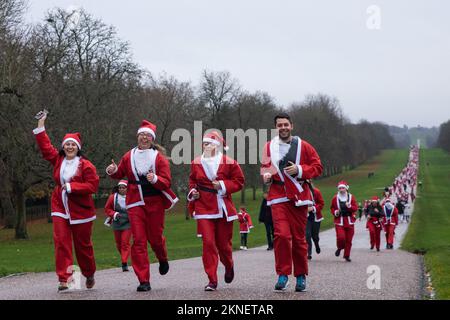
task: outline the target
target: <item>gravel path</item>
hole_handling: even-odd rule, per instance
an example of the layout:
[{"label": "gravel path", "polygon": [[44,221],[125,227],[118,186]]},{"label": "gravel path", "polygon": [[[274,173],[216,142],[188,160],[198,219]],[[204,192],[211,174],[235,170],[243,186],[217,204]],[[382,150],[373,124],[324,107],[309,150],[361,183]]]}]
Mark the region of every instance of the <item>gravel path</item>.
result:
[{"label": "gravel path", "polygon": [[[103,270],[96,273],[96,287],[92,290],[86,290],[82,284],[82,290],[74,290],[61,294],[56,293],[55,273],[28,274],[8,277],[0,279],[0,300],[11,299],[59,299],[63,300],[92,299],[206,299],[222,300],[233,299],[253,300],[296,299],[302,300],[317,299],[420,299],[422,291],[422,262],[420,257],[397,248],[407,229],[407,223],[400,223],[396,233],[396,250],[383,250],[379,252],[369,251],[369,236],[364,221],[357,222],[351,264],[334,256],[335,246],[335,233],[333,229],[321,233],[322,254],[314,255],[310,265],[310,274],[308,278],[308,291],[303,293],[294,293],[295,278],[291,278],[291,285],[285,293],[276,293],[272,291],[276,280],[273,252],[267,251],[262,247],[234,253],[236,276],[234,282],[228,286],[220,281],[218,292],[204,292],[203,288],[207,281],[202,266],[201,258],[184,259],[171,262],[171,270],[164,278],[157,273],[157,265],[152,265],[152,292],[136,293],[137,282],[133,272],[123,273],[118,269]],[[381,274],[380,289],[369,289],[367,283],[369,266],[378,266]],[[219,272],[222,279],[224,271],[221,265]]]}]

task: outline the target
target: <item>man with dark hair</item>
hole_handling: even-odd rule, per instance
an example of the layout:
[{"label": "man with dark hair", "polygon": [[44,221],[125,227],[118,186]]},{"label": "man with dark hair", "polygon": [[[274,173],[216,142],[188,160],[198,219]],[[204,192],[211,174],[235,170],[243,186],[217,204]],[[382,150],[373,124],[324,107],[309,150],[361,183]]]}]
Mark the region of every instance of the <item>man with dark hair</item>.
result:
[{"label": "man with dark hair", "polygon": [[267,205],[271,206],[274,226],[274,248],[276,267],[276,271],[279,277],[275,287],[275,291],[285,291],[288,285],[288,278],[293,272],[296,279],[296,291],[301,292],[306,290],[306,277],[308,270],[306,230],[308,207],[314,205],[310,188],[304,180],[316,178],[321,175],[323,168],[319,157],[315,149],[307,142],[292,134],[294,127],[289,114],[281,113],[275,117],[274,121],[278,135],[265,145],[261,170],[261,174],[265,183],[270,185],[267,201]]}]

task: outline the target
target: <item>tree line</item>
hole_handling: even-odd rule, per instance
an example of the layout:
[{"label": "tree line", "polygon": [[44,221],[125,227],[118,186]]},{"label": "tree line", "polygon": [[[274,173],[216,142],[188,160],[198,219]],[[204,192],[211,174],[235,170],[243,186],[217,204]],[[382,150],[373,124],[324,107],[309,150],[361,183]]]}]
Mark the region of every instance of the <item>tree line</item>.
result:
[{"label": "tree line", "polygon": [[[49,194],[52,187],[51,167],[39,156],[32,132],[36,124],[34,114],[45,107],[50,111],[46,130],[56,146],[65,133],[77,131],[82,133],[84,153],[97,167],[101,179],[100,192],[108,192],[114,182],[107,178],[104,169],[111,159],[118,159],[135,144],[137,129],[142,119],[149,119],[158,126],[157,140],[170,151],[177,142],[171,141],[171,132],[180,127],[192,132],[195,121],[203,121],[204,128],[273,129],[273,116],[282,111],[288,111],[293,119],[297,134],[314,145],[322,158],[325,176],[333,175],[358,165],[377,154],[383,149],[394,147],[394,141],[384,124],[365,121],[353,124],[344,116],[338,99],[321,93],[309,96],[288,106],[280,106],[270,94],[262,91],[249,92],[227,71],[204,70],[199,83],[184,82],[166,74],[156,76],[133,61],[130,45],[119,38],[115,29],[83,10],[69,12],[56,8],[47,13],[43,22],[30,25],[23,24],[26,0],[0,0],[0,131],[2,135],[0,142],[0,209],[6,216],[4,223],[8,228],[16,228],[16,238],[27,238],[26,226],[25,199],[39,193]],[[172,165],[173,188],[182,198],[187,188],[189,165]],[[254,198],[256,189],[261,187],[258,165],[243,165],[247,188],[252,188]],[[244,190],[241,201],[247,198]]]},{"label": "tree line", "polygon": [[441,123],[439,136],[438,138],[437,145],[448,152],[450,152],[450,120],[448,120],[448,121],[442,124]]}]

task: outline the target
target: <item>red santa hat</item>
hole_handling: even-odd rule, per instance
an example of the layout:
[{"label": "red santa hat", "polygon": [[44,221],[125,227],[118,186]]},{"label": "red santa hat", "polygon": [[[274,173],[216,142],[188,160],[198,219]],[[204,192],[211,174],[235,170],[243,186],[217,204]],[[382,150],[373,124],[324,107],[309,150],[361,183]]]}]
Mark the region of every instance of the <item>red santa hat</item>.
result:
[{"label": "red santa hat", "polygon": [[137,134],[144,133],[148,133],[154,138],[152,139],[156,139],[156,129],[157,129],[156,125],[155,125],[150,122],[146,120],[143,120]]},{"label": "red santa hat", "polygon": [[379,200],[378,196],[374,196],[370,199],[373,201],[379,201]]},{"label": "red santa hat", "polygon": [[118,186],[122,186],[120,185],[127,187],[128,183],[127,180],[120,180],[118,184]]},{"label": "red santa hat", "polygon": [[226,142],[222,137],[217,131],[212,131],[207,133],[206,133],[203,138],[203,142],[211,143],[215,145],[219,146],[222,144],[225,151],[228,151],[229,147],[226,144]]},{"label": "red santa hat", "polygon": [[67,142],[71,141],[75,143],[78,147],[79,150],[81,150],[81,137],[80,133],[70,133],[65,135],[62,144],[62,148]]},{"label": "red santa hat", "polygon": [[349,188],[349,186],[347,182],[343,180],[344,181],[340,181],[337,186],[338,189],[343,188],[345,188],[347,191]]}]

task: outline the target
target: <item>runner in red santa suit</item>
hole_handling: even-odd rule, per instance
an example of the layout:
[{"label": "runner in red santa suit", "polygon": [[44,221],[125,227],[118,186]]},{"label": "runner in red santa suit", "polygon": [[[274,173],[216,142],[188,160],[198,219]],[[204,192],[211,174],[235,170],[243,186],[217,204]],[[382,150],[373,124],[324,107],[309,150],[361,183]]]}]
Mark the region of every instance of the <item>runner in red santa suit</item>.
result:
[{"label": "runner in red santa suit", "polygon": [[122,179],[114,189],[113,193],[109,196],[104,209],[107,219],[106,225],[112,227],[116,244],[116,247],[121,257],[122,267],[122,272],[128,272],[128,261],[130,254],[131,224],[130,226],[128,213],[126,209],[126,195],[128,182]]},{"label": "runner in red santa suit", "polygon": [[375,246],[378,252],[380,249],[380,235],[382,228],[383,209],[377,196],[373,196],[371,203],[368,207],[367,211],[368,213],[368,217],[366,227],[369,231],[370,235],[370,249],[373,250]]},{"label": "runner in red santa suit", "polygon": [[243,250],[248,250],[248,234],[250,233],[250,229],[254,228],[250,214],[247,212],[245,207],[241,205],[240,210],[238,213],[240,226],[241,244],[240,249]]},{"label": "runner in red santa suit", "polygon": [[197,223],[197,232],[203,242],[203,252],[202,257],[204,268],[209,280],[209,284],[205,287],[205,291],[216,291],[218,284],[217,272],[219,257],[225,268],[224,283],[231,283],[234,278],[234,266],[232,254],[233,221],[238,219],[237,211],[232,201],[232,194],[241,190],[244,184],[244,176],[238,163],[232,159],[220,152],[221,146],[227,149],[225,142],[217,131],[212,131],[203,137],[203,152],[202,156],[195,158],[191,165],[191,170],[189,180],[189,189],[188,198],[190,211]]},{"label": "runner in red santa suit", "polygon": [[398,211],[396,207],[392,203],[390,199],[386,199],[385,203],[383,206],[383,210],[384,214],[382,223],[384,228],[386,239],[386,249],[394,249],[394,241],[395,229],[398,224]]},{"label": "runner in red santa suit", "polygon": [[331,202],[331,213],[334,217],[334,221],[337,240],[337,249],[335,253],[336,257],[340,256],[341,251],[344,250],[344,258],[347,262],[351,262],[350,256],[351,252],[352,242],[354,234],[354,226],[356,219],[356,213],[358,209],[358,205],[356,199],[352,194],[348,192],[349,186],[346,181],[340,181],[337,186],[338,192],[333,198]]},{"label": "runner in red santa suit", "polygon": [[117,180],[127,177],[128,181],[128,187],[126,201],[126,207],[130,220],[133,239],[131,254],[132,266],[140,284],[136,291],[150,291],[150,267],[147,246],[148,241],[159,262],[159,271],[162,276],[169,272],[169,267],[165,237],[163,236],[165,216],[165,210],[171,209],[176,203],[178,199],[171,189],[171,174],[169,162],[164,153],[164,149],[155,143],[156,135],[156,126],[144,119],[137,133],[138,146],[127,152],[117,166],[113,160],[111,165],[106,170],[108,175]]},{"label": "runner in red santa suit", "polygon": [[270,185],[267,203],[271,207],[274,226],[274,252],[278,281],[275,286],[275,291],[283,291],[287,289],[289,277],[292,273],[292,265],[296,283],[295,290],[299,292],[306,290],[306,277],[308,273],[306,230],[308,207],[314,205],[311,190],[305,180],[315,178],[321,175],[323,168],[319,157],[315,149],[307,142],[292,134],[294,127],[289,115],[284,113],[276,116],[274,120],[278,135],[265,145],[261,170],[261,174],[265,183]]},{"label": "runner in red santa suit", "polygon": [[38,127],[33,132],[44,159],[50,162],[53,167],[53,177],[56,185],[52,195],[51,205],[53,228],[53,237],[55,249],[56,271],[59,281],[58,291],[63,291],[69,289],[68,283],[72,281],[73,263],[72,244],[75,249],[76,258],[82,274],[86,277],[86,288],[91,289],[95,284],[94,274],[96,269],[93,246],[91,239],[93,222],[96,218],[94,202],[92,196],[97,192],[99,181],[95,166],[91,162],[81,155],[81,137],[79,133],[67,134],[64,138],[62,144],[62,150],[58,151],[52,144],[45,130],[45,121],[47,116],[45,113],[38,123]]}]

